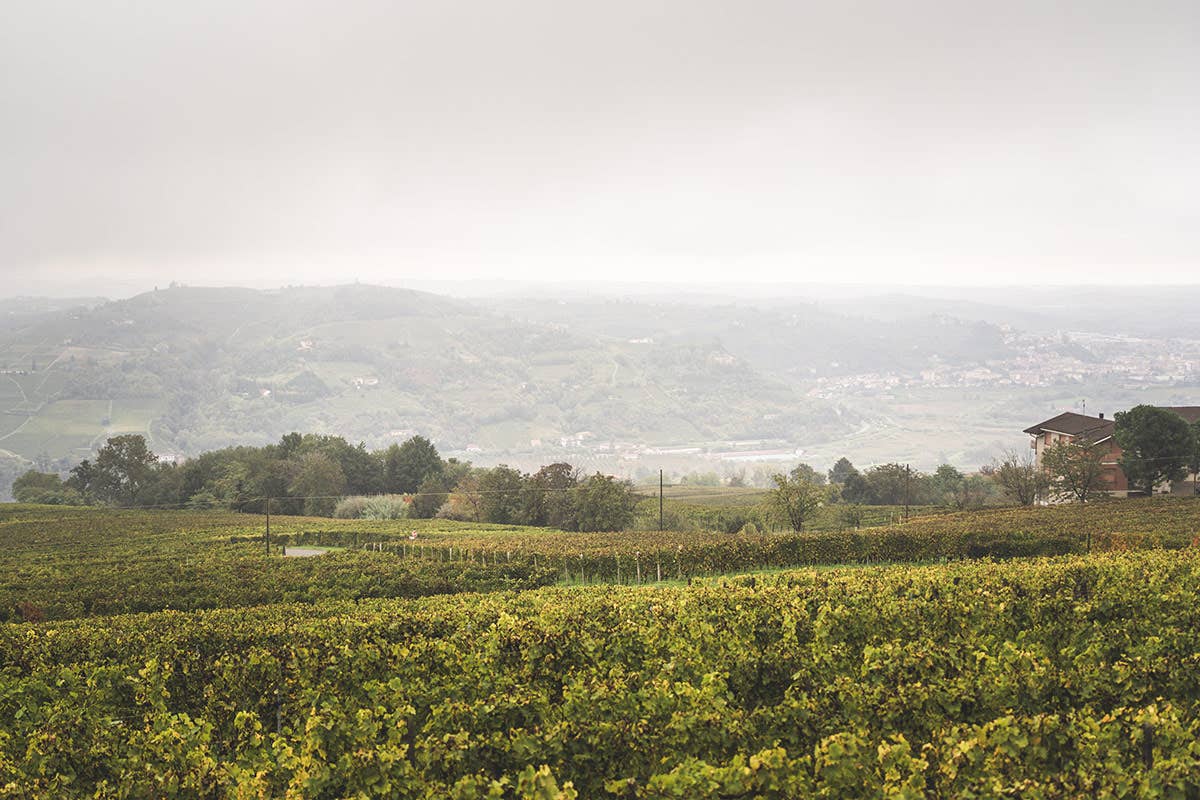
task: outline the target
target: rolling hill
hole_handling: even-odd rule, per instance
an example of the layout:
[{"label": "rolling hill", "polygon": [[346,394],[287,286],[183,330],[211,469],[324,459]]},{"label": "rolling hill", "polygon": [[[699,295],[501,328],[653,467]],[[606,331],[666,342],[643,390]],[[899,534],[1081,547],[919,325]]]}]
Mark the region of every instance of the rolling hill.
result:
[{"label": "rolling hill", "polygon": [[329,288],[288,288],[275,291],[174,287],[115,302],[61,303],[14,317],[0,332],[0,421],[0,445],[13,459],[60,467],[86,456],[105,436],[121,432],[144,432],[157,452],[185,455],[234,443],[262,443],[293,430],[334,432],[376,447],[417,432],[432,437],[445,451],[469,453],[478,460],[498,460],[538,451],[540,461],[586,442],[655,445],[736,440],[821,441],[855,428],[855,419],[828,402],[812,399],[709,337],[640,342],[552,319],[523,321],[484,306],[410,290],[354,285]]}]

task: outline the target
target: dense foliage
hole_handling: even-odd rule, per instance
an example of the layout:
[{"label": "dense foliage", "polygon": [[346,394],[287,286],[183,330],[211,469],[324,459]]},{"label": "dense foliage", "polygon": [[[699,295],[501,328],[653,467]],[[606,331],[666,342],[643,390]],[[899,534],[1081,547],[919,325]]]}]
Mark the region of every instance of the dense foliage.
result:
[{"label": "dense foliage", "polygon": [[[599,473],[583,478],[571,465],[557,462],[529,475],[504,465],[480,469],[454,459],[442,460],[432,442],[419,435],[375,453],[336,436],[290,433],[273,445],[212,451],[180,463],[160,462],[141,435],[131,434],[109,438],[94,460],[86,459],[73,468],[66,482],[54,473],[26,472],[13,486],[18,502],[63,505],[99,504],[125,508],[225,508],[244,512],[348,517],[352,508],[371,518],[431,518],[435,516],[489,523],[552,526],[570,530],[620,530],[632,524],[635,498],[631,484]],[[402,492],[403,509],[393,500],[368,501],[383,491]],[[347,498],[362,498],[345,504]]]},{"label": "dense foliage", "polygon": [[863,797],[1190,797],[1200,790],[1200,669],[1200,625],[1194,600],[1200,589],[1200,558],[1191,550],[935,567],[796,572],[689,587],[547,589],[534,592],[152,615],[0,627],[0,716],[7,721],[0,742],[0,793],[8,796],[528,798]]},{"label": "dense foliage", "polygon": [[1119,463],[1132,488],[1151,494],[1162,484],[1180,480],[1188,473],[1187,467],[1194,458],[1197,448],[1193,427],[1181,416],[1172,410],[1143,404],[1116,414],[1113,438],[1123,450]]}]

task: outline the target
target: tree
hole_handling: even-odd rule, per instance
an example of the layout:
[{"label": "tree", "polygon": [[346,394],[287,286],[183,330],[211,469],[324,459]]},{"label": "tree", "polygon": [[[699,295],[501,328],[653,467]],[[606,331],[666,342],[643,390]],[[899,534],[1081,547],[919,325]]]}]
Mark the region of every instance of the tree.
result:
[{"label": "tree", "polygon": [[338,501],[345,491],[346,479],[341,467],[333,458],[322,452],[309,452],[300,457],[298,464],[299,469],[289,486],[289,493],[295,497],[303,499],[303,510],[306,515],[315,516],[331,516]]},{"label": "tree", "polygon": [[345,479],[344,491],[356,494],[375,494],[384,489],[381,465],[378,455],[368,452],[364,444],[352,445],[341,436],[313,434],[303,435],[299,447],[289,448],[291,455],[289,460],[297,460],[309,453],[318,452],[327,456],[339,465]]},{"label": "tree", "polygon": [[713,487],[721,485],[721,480],[719,475],[714,471],[702,472],[693,471],[682,476],[680,480],[680,485],[685,485],[709,487]]},{"label": "tree", "polygon": [[840,495],[843,501],[854,504],[874,504],[878,502],[875,496],[872,486],[862,474],[856,470],[845,477],[844,481],[840,483],[841,488]]},{"label": "tree", "polygon": [[1082,503],[1095,496],[1101,491],[1104,468],[1102,460],[1108,449],[1106,444],[1096,444],[1085,436],[1069,441],[1061,441],[1045,449],[1042,458],[1042,465],[1046,472],[1050,486],[1058,492]]},{"label": "tree", "polygon": [[362,441],[354,447],[341,437],[335,437],[333,442],[321,450],[337,461],[346,478],[345,491],[365,495],[380,493],[383,489],[381,465],[378,456],[368,451]]},{"label": "tree", "polygon": [[299,432],[293,432],[283,436],[277,447],[278,451],[276,455],[279,459],[286,460],[298,455],[304,438]]},{"label": "tree", "polygon": [[153,468],[158,459],[149,449],[143,436],[136,434],[127,434],[110,438],[97,454],[87,488],[102,502],[123,506],[132,505],[140,492],[148,486],[153,476]]},{"label": "tree", "polygon": [[18,503],[33,503],[57,505],[70,505],[82,503],[82,497],[76,490],[64,483],[57,473],[44,473],[31,470],[14,479],[11,490],[13,497]]},{"label": "tree", "polygon": [[437,473],[429,475],[423,480],[413,497],[408,516],[415,518],[432,518],[438,515],[450,499],[451,493],[462,479],[472,472],[470,462],[460,462],[452,457],[443,464],[443,469]]},{"label": "tree", "polygon": [[63,489],[63,483],[61,477],[54,473],[44,473],[33,470],[29,470],[14,480],[11,489],[13,497],[19,503],[35,503],[41,501],[33,498],[47,492],[53,492]]},{"label": "tree", "polygon": [[444,464],[432,442],[427,438],[418,435],[412,437],[400,445],[393,444],[386,451],[384,457],[384,490],[393,493],[412,493],[417,491],[424,480],[443,471]]},{"label": "tree", "polygon": [[872,467],[863,474],[870,488],[870,492],[873,502],[887,505],[918,504],[924,499],[925,477],[920,472],[912,470],[904,464],[890,463]]},{"label": "tree", "polygon": [[794,479],[799,480],[816,485],[823,485],[826,481],[826,476],[820,473],[807,463],[800,463],[790,471],[790,476]]},{"label": "tree", "polygon": [[633,523],[636,500],[631,483],[598,472],[580,482],[575,494],[575,519],[577,530],[586,532],[609,531],[622,531]]},{"label": "tree", "polygon": [[1132,487],[1136,487],[1147,494],[1152,494],[1161,483],[1181,480],[1185,475],[1195,447],[1192,427],[1177,413],[1165,409],[1143,404],[1115,415],[1114,439],[1123,451],[1118,463]]},{"label": "tree", "polygon": [[302,460],[286,460],[272,457],[260,450],[248,463],[248,475],[244,480],[242,486],[243,497],[258,498],[241,503],[243,510],[258,513],[265,511],[268,501],[264,498],[271,498],[271,513],[288,514],[304,513],[304,500],[289,499],[288,494],[302,494],[292,491],[302,467]]},{"label": "tree", "polygon": [[1189,459],[1189,463],[1188,468],[1193,477],[1193,494],[1200,494],[1200,418],[1192,423],[1193,445],[1192,455]]},{"label": "tree", "polygon": [[182,494],[182,484],[183,472],[175,463],[161,461],[153,465],[147,481],[137,494],[136,505],[164,507],[183,506],[185,499]]},{"label": "tree", "polygon": [[967,500],[964,491],[966,484],[966,478],[958,469],[949,464],[941,464],[933,475],[931,481],[937,500],[945,505],[961,509]]},{"label": "tree", "polygon": [[830,483],[841,485],[846,484],[848,480],[853,476],[859,475],[859,472],[846,457],[841,457],[828,472],[828,479]]},{"label": "tree", "polygon": [[453,486],[448,477],[444,475],[428,476],[420,485],[417,492],[413,495],[408,515],[413,518],[425,519],[434,518],[448,498]]},{"label": "tree", "polygon": [[992,465],[989,476],[1002,490],[1007,497],[1023,506],[1031,506],[1046,493],[1048,486],[1047,471],[1038,467],[1031,450],[1022,455],[1014,451],[1007,451],[1001,460]]},{"label": "tree", "polygon": [[482,496],[480,492],[480,479],[482,470],[470,469],[458,479],[453,490],[437,514],[446,518],[478,522],[483,521],[482,510]]},{"label": "tree", "polygon": [[570,464],[556,463],[543,467],[527,479],[524,485],[521,516],[524,525],[545,526],[568,530],[574,527],[575,505],[574,495],[578,486],[578,473]]},{"label": "tree", "polygon": [[72,469],[65,484],[75,490],[88,502],[92,498],[96,475],[95,465],[89,460],[84,459]]},{"label": "tree", "polygon": [[989,497],[995,495],[995,490],[988,477],[981,474],[965,475],[963,480],[959,485],[954,496],[948,501],[954,509],[963,510],[983,506]]},{"label": "tree", "polygon": [[479,492],[481,496],[481,513],[483,521],[500,524],[515,524],[521,521],[522,502],[526,476],[518,470],[503,464],[483,472],[479,482]]},{"label": "tree", "polygon": [[828,494],[826,489],[806,481],[800,480],[790,475],[776,474],[773,479],[777,486],[768,493],[768,502],[773,512],[795,531],[800,533],[806,521],[826,502]]}]

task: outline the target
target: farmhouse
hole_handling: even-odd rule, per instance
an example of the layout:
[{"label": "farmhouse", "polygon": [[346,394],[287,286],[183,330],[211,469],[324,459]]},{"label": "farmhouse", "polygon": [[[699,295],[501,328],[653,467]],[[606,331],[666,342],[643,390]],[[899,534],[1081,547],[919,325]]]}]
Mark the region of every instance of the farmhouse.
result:
[{"label": "farmhouse", "polygon": [[[1118,463],[1123,451],[1113,437],[1115,422],[1111,419],[1106,419],[1103,413],[1096,417],[1070,412],[1066,412],[1023,430],[1032,437],[1030,447],[1035,450],[1036,463],[1040,466],[1046,448],[1057,443],[1088,439],[1102,449],[1102,464],[1104,468],[1101,478],[1108,494],[1118,497],[1127,497],[1130,493],[1128,482]],[[1186,480],[1170,485],[1160,487],[1160,493],[1193,493],[1195,476],[1189,476]],[[1182,417],[1190,423],[1200,419],[1200,406],[1164,407]]]}]

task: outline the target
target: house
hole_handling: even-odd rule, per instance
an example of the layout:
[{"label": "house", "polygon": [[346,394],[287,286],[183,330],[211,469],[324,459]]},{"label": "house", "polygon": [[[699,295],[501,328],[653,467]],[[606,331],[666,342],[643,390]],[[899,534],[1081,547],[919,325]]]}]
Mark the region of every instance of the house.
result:
[{"label": "house", "polygon": [[[1116,423],[1111,419],[1106,419],[1103,413],[1096,417],[1070,412],[1065,412],[1028,428],[1023,431],[1033,437],[1029,445],[1035,452],[1036,463],[1040,466],[1046,448],[1059,443],[1087,439],[1102,449],[1102,460],[1103,470],[1101,478],[1105,491],[1112,496],[1127,497],[1131,492],[1127,478],[1118,463],[1123,451],[1113,437]],[[1189,476],[1183,481],[1159,487],[1159,493],[1193,494],[1196,476]],[[1190,423],[1200,419],[1200,406],[1162,407],[1177,414]]]}]

